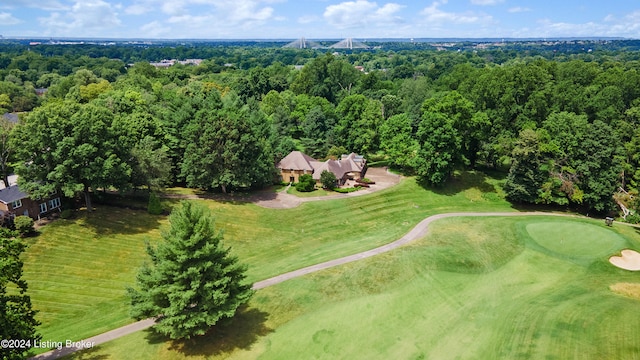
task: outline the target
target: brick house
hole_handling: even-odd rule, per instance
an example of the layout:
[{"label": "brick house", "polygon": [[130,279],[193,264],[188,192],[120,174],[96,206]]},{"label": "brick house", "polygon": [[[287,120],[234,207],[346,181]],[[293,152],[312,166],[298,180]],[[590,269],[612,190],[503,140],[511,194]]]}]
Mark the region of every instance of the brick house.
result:
[{"label": "brick house", "polygon": [[275,165],[281,172],[282,181],[293,183],[299,182],[299,177],[304,174],[313,174],[314,169],[311,163],[316,161],[316,160],[305,154],[299,151],[293,151]]},{"label": "brick house", "polygon": [[282,181],[295,183],[299,181],[300,175],[306,174],[310,174],[317,183],[320,183],[320,176],[324,170],[332,172],[336,177],[338,186],[342,185],[349,179],[358,180],[364,177],[366,170],[366,159],[362,156],[353,153],[346,155],[342,155],[340,160],[334,160],[330,159],[323,162],[318,161],[299,151],[293,151],[275,165],[280,170]]},{"label": "brick house", "polygon": [[17,176],[12,174],[9,178],[9,187],[5,187],[3,182],[0,181],[0,219],[2,223],[12,220],[17,216],[23,215],[31,217],[35,220],[39,220],[43,216],[45,216],[55,211],[60,211],[61,207],[61,200],[59,196],[53,196],[47,199],[35,200],[30,198],[29,195],[21,191],[17,184]]}]

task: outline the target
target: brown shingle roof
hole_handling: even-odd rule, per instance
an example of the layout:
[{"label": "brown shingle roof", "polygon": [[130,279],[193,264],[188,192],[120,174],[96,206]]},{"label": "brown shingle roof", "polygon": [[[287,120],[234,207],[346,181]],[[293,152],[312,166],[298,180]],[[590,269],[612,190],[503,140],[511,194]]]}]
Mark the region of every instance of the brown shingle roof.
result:
[{"label": "brown shingle roof", "polygon": [[361,172],[366,161],[363,157],[354,153],[347,155],[342,155],[340,160],[328,160],[324,162],[318,161],[299,151],[293,151],[280,161],[276,166],[278,169],[293,170],[304,170],[311,171],[314,179],[319,180],[322,172],[326,170],[330,171],[339,179],[343,178],[346,173],[353,172]]},{"label": "brown shingle roof", "polygon": [[314,169],[313,177],[315,180],[319,180],[323,171],[327,170],[333,173],[338,179],[342,178],[344,174],[349,171],[344,171],[341,162],[336,160],[328,160],[322,163],[318,162],[319,164]]},{"label": "brown shingle roof", "polygon": [[313,171],[314,169],[310,162],[316,162],[316,160],[305,154],[299,151],[292,151],[275,166],[280,169],[297,170],[304,170]]}]

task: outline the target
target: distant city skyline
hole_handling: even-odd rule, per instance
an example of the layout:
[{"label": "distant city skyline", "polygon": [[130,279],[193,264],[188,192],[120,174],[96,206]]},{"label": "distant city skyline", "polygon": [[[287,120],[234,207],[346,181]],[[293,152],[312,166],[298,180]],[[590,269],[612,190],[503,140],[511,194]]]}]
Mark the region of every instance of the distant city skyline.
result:
[{"label": "distant city skyline", "polygon": [[0,0],[0,34],[6,37],[145,38],[152,39],[275,39],[310,38],[537,38],[580,37],[605,37],[640,38],[640,2],[624,0],[596,1],[565,0],[561,1],[467,0],[404,1],[369,1],[365,0],[343,1],[316,0],[306,1],[278,0]]}]

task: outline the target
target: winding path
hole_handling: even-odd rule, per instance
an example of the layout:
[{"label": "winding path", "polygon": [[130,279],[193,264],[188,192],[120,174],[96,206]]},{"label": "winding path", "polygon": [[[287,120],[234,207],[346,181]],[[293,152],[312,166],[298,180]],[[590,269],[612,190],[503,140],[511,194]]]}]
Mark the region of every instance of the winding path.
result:
[{"label": "winding path", "polygon": [[[397,240],[370,250],[313,265],[283,274],[254,283],[252,288],[257,290],[283,282],[287,280],[299,277],[326,269],[356,261],[364,259],[393,250],[423,237],[427,234],[430,224],[436,220],[453,217],[517,216],[560,216],[580,218],[581,216],[569,214],[564,214],[540,212],[456,212],[433,215],[428,217],[423,220],[402,237]],[[153,319],[147,319],[83,340],[85,344],[90,342],[94,346],[119,338],[138,331],[146,329],[154,325]],[[64,347],[60,350],[55,350],[35,356],[30,359],[47,360],[56,359],[84,349],[73,347]]]}]

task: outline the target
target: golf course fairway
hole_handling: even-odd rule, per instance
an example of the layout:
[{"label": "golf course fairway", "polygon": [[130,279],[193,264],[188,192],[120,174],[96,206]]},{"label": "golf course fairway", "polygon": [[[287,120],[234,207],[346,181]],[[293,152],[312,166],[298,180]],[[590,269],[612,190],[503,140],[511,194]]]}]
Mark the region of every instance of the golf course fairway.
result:
[{"label": "golf course fairway", "polygon": [[343,358],[356,359],[628,359],[640,354],[640,323],[633,320],[640,309],[640,301],[614,292],[609,288],[619,283],[640,283],[640,274],[618,269],[607,262],[608,256],[625,248],[640,248],[640,237],[632,228],[609,228],[594,220],[538,216],[519,217],[459,217],[442,219],[433,223],[425,238],[388,253],[290,280],[258,291],[247,308],[230,324],[216,328],[207,336],[186,341],[169,341],[146,330],[105,344],[84,355],[134,356],[138,358],[195,359],[285,359],[294,358],[327,359]]}]

